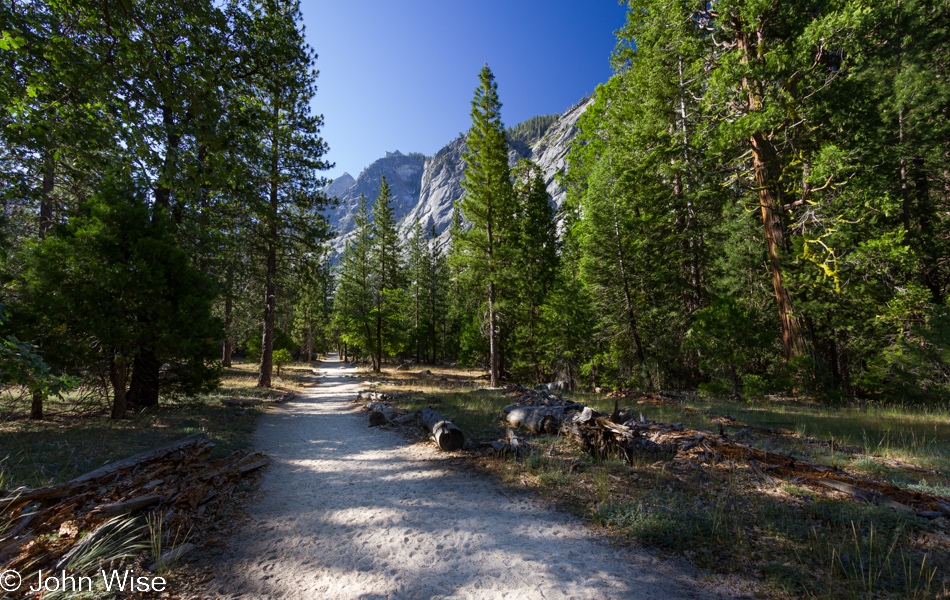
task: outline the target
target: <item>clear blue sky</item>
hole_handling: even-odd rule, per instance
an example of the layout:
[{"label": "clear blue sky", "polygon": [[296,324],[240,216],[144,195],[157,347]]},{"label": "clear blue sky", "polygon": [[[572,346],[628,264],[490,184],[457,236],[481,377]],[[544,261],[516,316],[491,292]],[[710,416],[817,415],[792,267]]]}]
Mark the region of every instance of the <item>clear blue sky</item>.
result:
[{"label": "clear blue sky", "polygon": [[614,32],[624,24],[625,7],[612,0],[301,0],[307,39],[318,55],[318,90],[312,106],[326,117],[322,135],[331,148],[327,158],[337,166],[325,174],[332,178],[348,172],[354,176],[387,151],[434,153],[470,126],[469,111],[480,68],[487,62],[496,76],[505,126],[512,126],[534,115],[563,112],[608,79],[611,73],[609,58],[615,44]]}]

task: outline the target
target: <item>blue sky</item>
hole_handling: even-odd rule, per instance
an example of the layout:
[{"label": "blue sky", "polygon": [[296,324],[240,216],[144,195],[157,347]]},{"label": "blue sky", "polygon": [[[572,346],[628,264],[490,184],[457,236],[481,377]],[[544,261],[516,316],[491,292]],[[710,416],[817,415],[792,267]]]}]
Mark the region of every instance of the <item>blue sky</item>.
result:
[{"label": "blue sky", "polygon": [[325,174],[332,178],[348,172],[354,176],[387,151],[434,153],[470,126],[469,111],[480,68],[487,62],[496,76],[505,126],[511,126],[534,115],[563,112],[611,76],[609,58],[615,43],[614,32],[624,24],[625,8],[613,0],[485,0],[478,2],[455,0],[301,0],[308,43],[318,52],[318,90],[312,106],[325,117],[323,136],[330,146],[329,160],[337,166]]}]

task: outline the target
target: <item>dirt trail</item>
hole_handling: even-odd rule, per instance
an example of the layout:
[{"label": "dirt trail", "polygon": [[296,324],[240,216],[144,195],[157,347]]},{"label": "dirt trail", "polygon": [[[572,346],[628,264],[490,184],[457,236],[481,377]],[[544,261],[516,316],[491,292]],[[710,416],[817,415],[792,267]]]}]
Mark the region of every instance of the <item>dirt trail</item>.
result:
[{"label": "dirt trail", "polygon": [[711,592],[690,569],[640,553],[613,548],[598,540],[573,518],[542,508],[528,496],[504,492],[488,478],[450,467],[450,461],[431,447],[408,444],[399,433],[368,428],[366,418],[348,402],[360,388],[357,380],[345,377],[355,371],[332,359],[322,364],[321,383],[304,396],[263,416],[254,443],[274,460],[261,484],[262,497],[248,508],[253,522],[234,538],[218,564],[212,591],[224,598],[427,599],[578,599],[651,598],[660,599],[734,597]]}]

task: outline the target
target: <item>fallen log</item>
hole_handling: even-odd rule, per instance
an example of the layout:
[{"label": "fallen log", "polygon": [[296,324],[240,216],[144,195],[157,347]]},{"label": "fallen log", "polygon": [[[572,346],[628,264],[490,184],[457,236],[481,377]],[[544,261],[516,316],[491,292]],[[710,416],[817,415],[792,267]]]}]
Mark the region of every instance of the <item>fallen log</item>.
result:
[{"label": "fallen log", "polygon": [[392,418],[391,423],[397,425],[401,425],[416,421],[420,419],[419,411],[415,411],[393,419]]},{"label": "fallen log", "polygon": [[853,495],[867,501],[885,505],[900,510],[914,512],[914,509],[904,504],[891,499],[882,494],[857,487],[835,479],[816,478],[808,481],[825,487]]},{"label": "fallen log", "polygon": [[9,497],[0,499],[0,511],[10,510],[37,500],[44,500],[68,497],[76,491],[92,481],[116,475],[124,470],[132,468],[142,463],[161,459],[175,452],[194,445],[207,444],[207,435],[203,433],[198,433],[164,445],[158,448],[142,452],[127,458],[106,465],[62,484],[36,489],[25,488],[14,490]]},{"label": "fallen log", "polygon": [[573,417],[577,412],[577,408],[572,406],[525,406],[509,405],[502,410],[506,413],[506,419],[509,425],[515,428],[522,427],[535,434],[558,433],[563,423]]},{"label": "fallen log", "polygon": [[251,407],[259,405],[263,402],[258,399],[227,398],[229,399],[223,399],[219,402],[226,406],[241,407]]},{"label": "fallen log", "polygon": [[424,426],[432,435],[435,440],[438,447],[444,451],[456,451],[463,447],[465,440],[464,435],[460,429],[452,422],[443,418],[439,413],[430,408],[424,408],[419,411],[419,416]]},{"label": "fallen log", "polygon": [[99,518],[109,518],[132,513],[160,502],[163,497],[159,495],[150,495],[101,506],[96,508],[89,515]]},{"label": "fallen log", "polygon": [[513,430],[509,428],[506,433],[506,439],[490,442],[484,442],[480,444],[483,447],[487,447],[491,449],[492,453],[498,456],[510,455],[517,456],[530,452],[530,446],[524,439],[519,437]]},{"label": "fallen log", "polygon": [[238,471],[241,476],[261,468],[269,464],[271,459],[265,457],[259,460],[249,464],[242,466],[238,467]]}]

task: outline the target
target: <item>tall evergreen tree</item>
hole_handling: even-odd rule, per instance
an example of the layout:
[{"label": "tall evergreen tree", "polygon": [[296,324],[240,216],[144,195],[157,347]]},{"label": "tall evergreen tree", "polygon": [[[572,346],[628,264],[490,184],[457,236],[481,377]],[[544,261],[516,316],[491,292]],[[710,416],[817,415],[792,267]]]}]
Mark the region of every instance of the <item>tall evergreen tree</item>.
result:
[{"label": "tall evergreen tree", "polygon": [[505,132],[500,113],[501,106],[493,73],[486,64],[480,73],[471,111],[472,126],[466,138],[464,194],[461,200],[461,209],[472,228],[458,236],[461,252],[474,281],[485,290],[488,310],[489,369],[491,386],[496,387],[500,382],[501,348],[498,305],[505,270],[510,264],[508,260],[511,238],[509,230],[515,215],[512,183],[508,160]]},{"label": "tall evergreen tree", "polygon": [[315,80],[317,73],[313,68],[316,56],[303,40],[299,2],[288,0],[268,0],[258,18],[257,30],[262,38],[269,41],[267,49],[275,67],[262,73],[259,84],[262,102],[259,113],[262,121],[260,144],[265,166],[260,170],[259,177],[268,193],[258,204],[259,232],[265,257],[263,329],[259,386],[270,386],[273,366],[272,359],[277,296],[278,254],[292,234],[308,242],[319,237],[321,231],[306,233],[309,225],[320,224],[319,210],[328,203],[321,191],[327,181],[316,173],[331,166],[321,159],[328,149],[319,134],[323,116],[311,114],[311,102],[316,91]]},{"label": "tall evergreen tree", "polygon": [[379,373],[384,354],[394,354],[401,351],[403,343],[403,330],[401,320],[401,312],[404,295],[405,278],[401,261],[401,247],[392,206],[391,189],[383,176],[373,211],[373,229],[374,235],[372,253],[372,289],[374,308],[373,314],[375,335],[373,370]]}]

